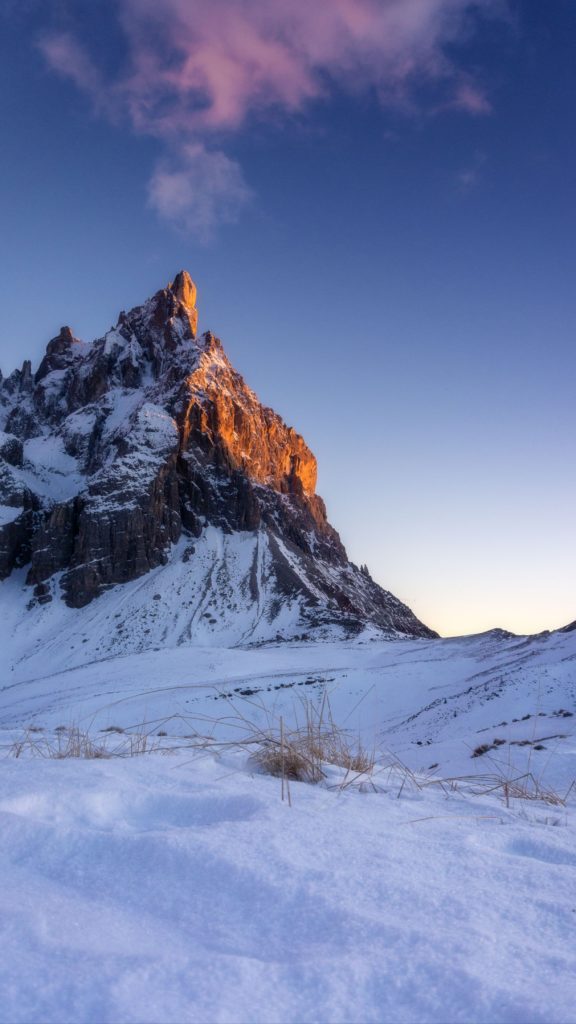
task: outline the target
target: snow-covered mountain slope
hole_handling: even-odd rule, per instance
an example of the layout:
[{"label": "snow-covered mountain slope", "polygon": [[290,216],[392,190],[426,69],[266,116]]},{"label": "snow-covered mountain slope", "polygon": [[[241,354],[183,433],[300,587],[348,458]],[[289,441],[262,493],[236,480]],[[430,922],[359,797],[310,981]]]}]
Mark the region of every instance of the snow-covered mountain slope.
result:
[{"label": "snow-covered mountain slope", "polygon": [[[350,563],[336,531],[329,525],[323,501],[316,495],[316,461],[303,438],[260,402],[229,362],[218,339],[208,332],[197,338],[196,288],[185,272],[141,306],[121,315],[116,326],[94,344],[79,343],[67,327],[48,344],[46,355],[35,374],[29,362],[0,382],[0,580],[25,567],[29,603],[64,602],[71,608],[85,608],[99,596],[168,565],[165,588],[173,582],[182,600],[181,637],[200,642],[206,633],[236,643],[324,632],[328,625],[354,636],[370,624],[389,635],[434,636],[405,605],[377,585],[367,573]],[[137,600],[134,643],[150,627]],[[178,574],[174,559],[183,559],[188,567]],[[171,634],[174,625],[166,619],[162,627]],[[148,618],[159,623],[158,607]]]},{"label": "snow-covered mountain slope", "polygon": [[[529,765],[546,771],[563,788],[575,777],[574,726],[576,719],[576,629],[520,638],[500,631],[455,639],[382,641],[374,629],[353,642],[334,632],[332,639],[231,648],[222,643],[225,612],[214,608],[211,588],[205,588],[206,603],[168,615],[161,605],[168,600],[152,576],[117,589],[80,611],[55,603],[17,620],[15,600],[2,625],[5,652],[12,646],[13,658],[0,691],[0,726],[20,733],[28,724],[51,733],[59,726],[76,724],[84,729],[139,728],[146,721],[146,731],[168,730],[168,744],[176,737],[206,731],[227,739],[238,739],[243,715],[253,727],[283,717],[288,724],[302,714],[302,701],[320,702],[327,695],[336,721],[362,738],[364,745],[400,757],[410,768],[448,775],[468,774],[507,763],[519,770]],[[189,592],[177,559],[175,581],[165,590],[179,604],[178,586]],[[200,622],[202,643],[184,644],[191,620]],[[258,636],[258,622],[244,618],[242,627],[252,639]],[[288,630],[293,609],[283,608],[281,625]],[[232,632],[240,621],[231,608]],[[474,750],[485,745],[490,749],[473,758]],[[165,622],[172,621],[172,631],[167,634]]]},{"label": "snow-covered mountain slope", "polygon": [[[342,639],[350,634],[350,619],[324,606],[322,585],[335,587],[355,584],[354,570],[345,566],[317,565],[314,584],[304,573],[297,557],[281,539],[265,530],[230,532],[208,525],[197,539],[183,538],[172,547],[167,562],[134,581],[111,588],[83,609],[71,608],[58,598],[59,574],[50,583],[56,600],[40,603],[31,601],[24,570],[16,570],[0,584],[0,603],[2,610],[3,663],[0,672],[0,689],[16,675],[43,674],[48,663],[52,672],[131,654],[185,647],[184,657],[190,657],[190,647],[206,646],[228,648],[289,640],[296,642]],[[284,592],[277,587],[279,565],[297,581]],[[382,636],[382,629],[368,624],[363,631],[364,636]],[[305,602],[297,585],[299,579],[312,595]],[[389,595],[389,610],[392,614],[396,600]]]}]

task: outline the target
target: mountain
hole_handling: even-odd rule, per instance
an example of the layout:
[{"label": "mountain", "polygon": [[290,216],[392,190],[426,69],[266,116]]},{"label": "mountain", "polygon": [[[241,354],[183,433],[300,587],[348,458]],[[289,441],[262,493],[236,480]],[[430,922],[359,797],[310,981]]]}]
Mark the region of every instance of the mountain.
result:
[{"label": "mountain", "polygon": [[[132,644],[142,649],[165,638],[168,620],[181,623],[176,643],[215,639],[225,633],[227,640],[250,642],[310,636],[356,635],[369,626],[388,635],[435,636],[408,608],[349,561],[338,534],[328,522],[323,500],[315,494],[317,462],[302,437],[260,402],[229,362],[219,340],[211,333],[197,334],[196,286],[185,271],[145,303],[120,316],[115,327],[90,345],[77,340],[67,326],[50,342],[35,374],[29,361],[0,382],[0,578],[24,578],[29,611],[63,600],[70,609],[84,608],[119,585],[123,611],[113,615],[131,621]],[[138,588],[125,586],[152,573],[154,593],[137,600]],[[158,620],[154,605],[169,591],[173,597]]]}]

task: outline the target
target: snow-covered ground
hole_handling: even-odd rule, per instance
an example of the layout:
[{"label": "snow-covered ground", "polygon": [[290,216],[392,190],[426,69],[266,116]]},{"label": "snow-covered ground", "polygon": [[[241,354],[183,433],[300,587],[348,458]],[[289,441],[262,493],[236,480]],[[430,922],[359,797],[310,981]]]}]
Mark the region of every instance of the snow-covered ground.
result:
[{"label": "snow-covered ground", "polygon": [[575,895],[576,859],[574,827],[563,811],[535,807],[507,809],[492,798],[467,798],[410,790],[399,799],[397,785],[366,793],[291,783],[292,807],[281,801],[279,780],[250,773],[240,757],[179,754],[107,761],[12,760],[2,763],[0,925],[2,936],[0,1020],[7,1022],[152,1022],[524,1022],[572,1022],[576,1003]]},{"label": "snow-covered ground", "polygon": [[[576,790],[564,802],[518,799],[503,783],[516,780],[532,796],[537,787],[563,798],[576,774],[576,630],[528,638],[498,633],[440,641],[373,639],[244,647],[183,644],[177,625],[157,649],[145,649],[145,639],[111,646],[108,631],[131,590],[119,587],[80,613],[54,604],[22,620],[15,604],[4,604],[4,668],[0,693],[0,811],[1,905],[0,1020],[6,1024],[122,1024],[126,1022],[327,1022],[485,1022],[571,1024],[576,1020]],[[291,729],[309,707],[317,716],[328,698],[334,721],[377,755],[371,782],[329,765],[320,785],[291,782],[291,804],[281,798],[281,781],[257,772],[247,745],[253,726]],[[148,754],[92,760],[57,760],[44,755],[66,741],[72,727],[90,734],[95,744],[124,753],[147,733]],[[198,746],[198,733],[212,737],[212,745]],[[41,634],[41,622],[51,624],[51,640]],[[13,745],[28,735],[19,758]],[[129,607],[139,607],[136,584]]]},{"label": "snow-covered ground", "polygon": [[[215,735],[219,739],[240,740],[250,731],[243,720],[262,726],[281,717],[290,724],[303,719],[303,704],[318,707],[327,694],[335,722],[361,737],[364,746],[393,753],[414,770],[433,770],[445,776],[468,774],[490,764],[519,771],[532,770],[560,787],[576,776],[573,742],[576,702],[576,630],[520,638],[496,631],[469,637],[438,640],[376,640],[371,634],[356,641],[284,643],[254,647],[168,646],[113,656],[109,636],[103,633],[98,657],[98,631],[107,630],[111,616],[95,617],[108,606],[103,598],[70,619],[84,621],[90,643],[82,645],[83,633],[55,628],[53,638],[42,646],[33,646],[33,615],[29,630],[30,652],[21,657],[24,629],[16,632],[17,657],[7,664],[0,693],[0,729],[5,728],[5,745],[27,726],[49,731],[72,726],[97,734],[106,728],[168,732],[168,744],[195,733]],[[478,746],[497,744],[485,757],[471,757]],[[53,616],[71,613],[54,601]],[[11,621],[8,608],[4,626]],[[7,635],[5,653],[11,651]]]}]

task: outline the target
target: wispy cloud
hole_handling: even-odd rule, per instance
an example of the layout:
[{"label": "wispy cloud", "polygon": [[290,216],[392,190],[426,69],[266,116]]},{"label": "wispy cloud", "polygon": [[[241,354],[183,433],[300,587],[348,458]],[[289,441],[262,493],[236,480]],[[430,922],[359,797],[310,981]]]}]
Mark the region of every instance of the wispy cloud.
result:
[{"label": "wispy cloud", "polygon": [[110,118],[125,118],[134,131],[157,138],[165,147],[165,155],[152,174],[149,195],[152,206],[169,221],[206,235],[220,222],[233,220],[250,195],[240,167],[226,153],[226,140],[244,129],[251,119],[305,111],[314,102],[328,97],[335,84],[353,91],[374,90],[383,104],[410,105],[413,92],[427,82],[443,88],[447,96],[444,108],[453,107],[474,115],[488,114],[491,105],[480,85],[462,74],[446,53],[446,45],[459,39],[477,12],[496,13],[505,9],[505,0],[285,0],[117,0],[118,17],[128,50],[122,71],[113,76],[105,71],[88,40],[66,33],[45,35],[40,44],[48,65],[91,96],[97,110]]},{"label": "wispy cloud", "polygon": [[483,175],[486,168],[487,158],[485,153],[481,151],[477,151],[473,156],[469,164],[461,169],[456,177],[456,181],[458,189],[461,193],[466,194],[472,192],[482,181]]},{"label": "wispy cloud", "polygon": [[235,222],[244,203],[251,197],[251,193],[244,181],[240,166],[221,151],[210,151],[201,143],[192,143],[180,146],[174,156],[165,158],[157,165],[149,184],[149,205],[178,230],[196,234],[203,240],[210,238],[217,223]]},{"label": "wispy cloud", "polygon": [[489,114],[492,110],[492,106],[484,90],[472,82],[468,81],[461,81],[457,86],[455,90],[452,102],[452,106],[473,115],[478,115]]},{"label": "wispy cloud", "polygon": [[79,88],[90,94],[98,109],[105,108],[108,95],[108,88],[96,65],[92,60],[88,52],[72,34],[63,32],[46,36],[39,41],[39,46],[47,62],[51,68],[69,79]]}]

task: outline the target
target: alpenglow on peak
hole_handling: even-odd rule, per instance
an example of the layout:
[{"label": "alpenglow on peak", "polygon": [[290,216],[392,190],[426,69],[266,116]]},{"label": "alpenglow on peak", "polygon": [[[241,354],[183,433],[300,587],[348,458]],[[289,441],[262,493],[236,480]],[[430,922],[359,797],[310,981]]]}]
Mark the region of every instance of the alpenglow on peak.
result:
[{"label": "alpenglow on peak", "polygon": [[197,288],[190,275],[187,270],[181,270],[176,276],[173,282],[168,285],[168,289],[173,293],[175,297],[181,301],[183,305],[190,309],[196,309],[197,292]]}]

